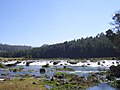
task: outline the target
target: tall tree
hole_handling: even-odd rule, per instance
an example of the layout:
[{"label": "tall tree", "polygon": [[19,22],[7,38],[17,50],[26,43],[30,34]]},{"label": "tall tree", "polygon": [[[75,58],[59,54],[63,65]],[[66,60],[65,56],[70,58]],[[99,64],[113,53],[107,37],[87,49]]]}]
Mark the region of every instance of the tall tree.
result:
[{"label": "tall tree", "polygon": [[114,28],[110,29],[107,31],[106,30],[106,35],[111,41],[112,42],[114,43],[117,53],[120,55],[120,11],[119,11],[116,13],[115,14],[112,19],[113,19],[112,25],[114,25]]}]

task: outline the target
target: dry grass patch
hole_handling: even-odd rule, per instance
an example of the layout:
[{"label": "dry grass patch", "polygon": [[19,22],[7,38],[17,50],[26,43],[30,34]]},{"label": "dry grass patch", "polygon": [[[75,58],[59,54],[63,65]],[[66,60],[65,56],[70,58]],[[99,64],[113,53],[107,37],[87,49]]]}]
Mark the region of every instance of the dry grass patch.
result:
[{"label": "dry grass patch", "polygon": [[22,79],[14,79],[7,81],[0,81],[0,90],[47,90],[45,86],[44,80],[39,80],[32,78],[26,78]]}]

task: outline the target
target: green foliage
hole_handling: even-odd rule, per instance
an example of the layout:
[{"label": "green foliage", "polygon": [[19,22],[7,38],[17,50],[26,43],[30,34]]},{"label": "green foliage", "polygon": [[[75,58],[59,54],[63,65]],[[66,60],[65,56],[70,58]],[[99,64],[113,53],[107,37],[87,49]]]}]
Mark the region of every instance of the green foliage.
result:
[{"label": "green foliage", "polygon": [[5,64],[4,66],[1,62],[0,64],[0,68],[5,68]]},{"label": "green foliage", "polygon": [[15,72],[19,72],[23,70],[25,68],[21,67],[17,67],[19,68],[9,68],[10,71]]},{"label": "green foliage", "polygon": [[32,58],[89,58],[106,57],[110,57],[115,56],[114,51],[114,47],[113,45],[107,37],[102,33],[103,34],[100,34],[93,38],[93,37],[82,38],[80,39],[67,42],[51,45],[47,45],[46,47],[34,48],[33,48],[31,52],[32,56]]},{"label": "green foliage", "polygon": [[119,57],[120,51],[120,11],[116,12],[118,13],[115,13],[114,17],[113,15],[113,20],[112,25],[114,25],[114,28],[112,29],[108,29],[110,30],[106,31],[106,35],[111,41],[114,45],[117,53],[118,53],[119,58],[120,56]]},{"label": "green foliage", "polygon": [[1,44],[0,45],[0,49],[1,53],[3,51],[13,51],[26,50],[32,49],[32,47],[30,46],[26,46],[14,45]]},{"label": "green foliage", "polygon": [[51,45],[47,45],[36,48],[34,48],[31,50],[23,50],[12,52],[6,52],[8,53],[4,52],[0,53],[0,56],[5,57],[17,57],[34,58],[75,58],[73,59],[78,58],[93,58],[97,57],[95,58],[102,57],[111,57],[116,56],[114,52],[114,47],[113,45],[107,37],[102,33],[100,34],[99,34],[95,37],[91,37],[83,38],[75,40],[69,41],[70,42],[65,41],[67,42]]},{"label": "green foliage", "polygon": [[91,86],[98,84],[99,82],[98,78],[95,76],[91,76],[86,79],[87,78],[81,77],[79,76],[74,74],[70,74],[59,72],[57,72],[54,76],[52,80],[48,81],[50,80],[46,80],[46,83],[51,86],[52,86],[52,89],[50,90],[60,90],[58,89],[65,90],[78,90],[85,89]]}]

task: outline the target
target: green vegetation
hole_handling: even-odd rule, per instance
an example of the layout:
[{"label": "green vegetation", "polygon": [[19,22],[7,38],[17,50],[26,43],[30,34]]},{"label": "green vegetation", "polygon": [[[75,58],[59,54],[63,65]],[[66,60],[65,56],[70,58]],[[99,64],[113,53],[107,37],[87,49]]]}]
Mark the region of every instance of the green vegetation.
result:
[{"label": "green vegetation", "polygon": [[111,66],[107,73],[107,77],[106,78],[110,81],[110,85],[114,86],[115,87],[120,87],[120,78],[119,80],[120,76],[120,71],[119,73],[120,69],[120,65],[116,66]]},{"label": "green vegetation", "polygon": [[46,80],[46,83],[50,86],[52,86],[51,90],[60,90],[58,89],[65,90],[76,90],[85,89],[91,86],[98,84],[99,82],[98,78],[95,76],[91,76],[87,78],[81,77],[73,74],[69,74],[60,72],[58,72],[53,76],[55,77],[52,77],[50,81],[48,80]]},{"label": "green vegetation", "polygon": [[115,14],[112,19],[113,19],[112,25],[114,25],[114,28],[112,29],[108,29],[110,30],[106,31],[106,35],[109,39],[114,45],[114,47],[116,51],[116,52],[120,58],[120,11],[119,11],[116,13]]},{"label": "green vegetation", "polygon": [[23,70],[24,69],[21,65],[21,67],[15,68],[9,68],[10,71],[15,72],[19,72]]},{"label": "green vegetation", "polygon": [[74,69],[66,67],[65,65],[63,68],[53,68],[57,71],[74,71]]},{"label": "green vegetation", "polygon": [[5,68],[5,64],[4,66],[1,62],[0,64],[0,68]]},{"label": "green vegetation", "polygon": [[0,44],[0,52],[4,52],[13,51],[24,50],[28,50],[33,48],[31,46],[27,46],[15,45],[2,44]]},{"label": "green vegetation", "polygon": [[82,58],[91,58],[108,57],[116,57],[114,46],[110,40],[109,40],[105,34],[101,33],[102,34],[99,34],[95,37],[90,37],[78,39],[77,40],[67,41],[66,42],[52,45],[48,45],[43,47],[34,48],[30,50],[23,50],[19,51],[9,52],[0,53],[0,56],[3,57],[17,57],[34,58],[75,58],[73,59]]},{"label": "green vegetation", "polygon": [[20,79],[13,79],[5,81],[0,81],[0,90],[47,90],[45,86],[44,80],[39,80],[32,78],[24,78]]}]

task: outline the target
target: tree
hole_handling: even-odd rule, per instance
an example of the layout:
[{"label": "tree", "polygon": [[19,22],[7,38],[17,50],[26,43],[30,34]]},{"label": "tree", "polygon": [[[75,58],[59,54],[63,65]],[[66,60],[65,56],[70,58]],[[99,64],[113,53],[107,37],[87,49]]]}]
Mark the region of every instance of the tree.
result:
[{"label": "tree", "polygon": [[106,30],[106,35],[111,41],[115,46],[117,52],[120,56],[120,11],[119,11],[116,13],[115,14],[112,19],[113,19],[112,25],[114,25],[114,28],[110,29],[107,31]]}]

